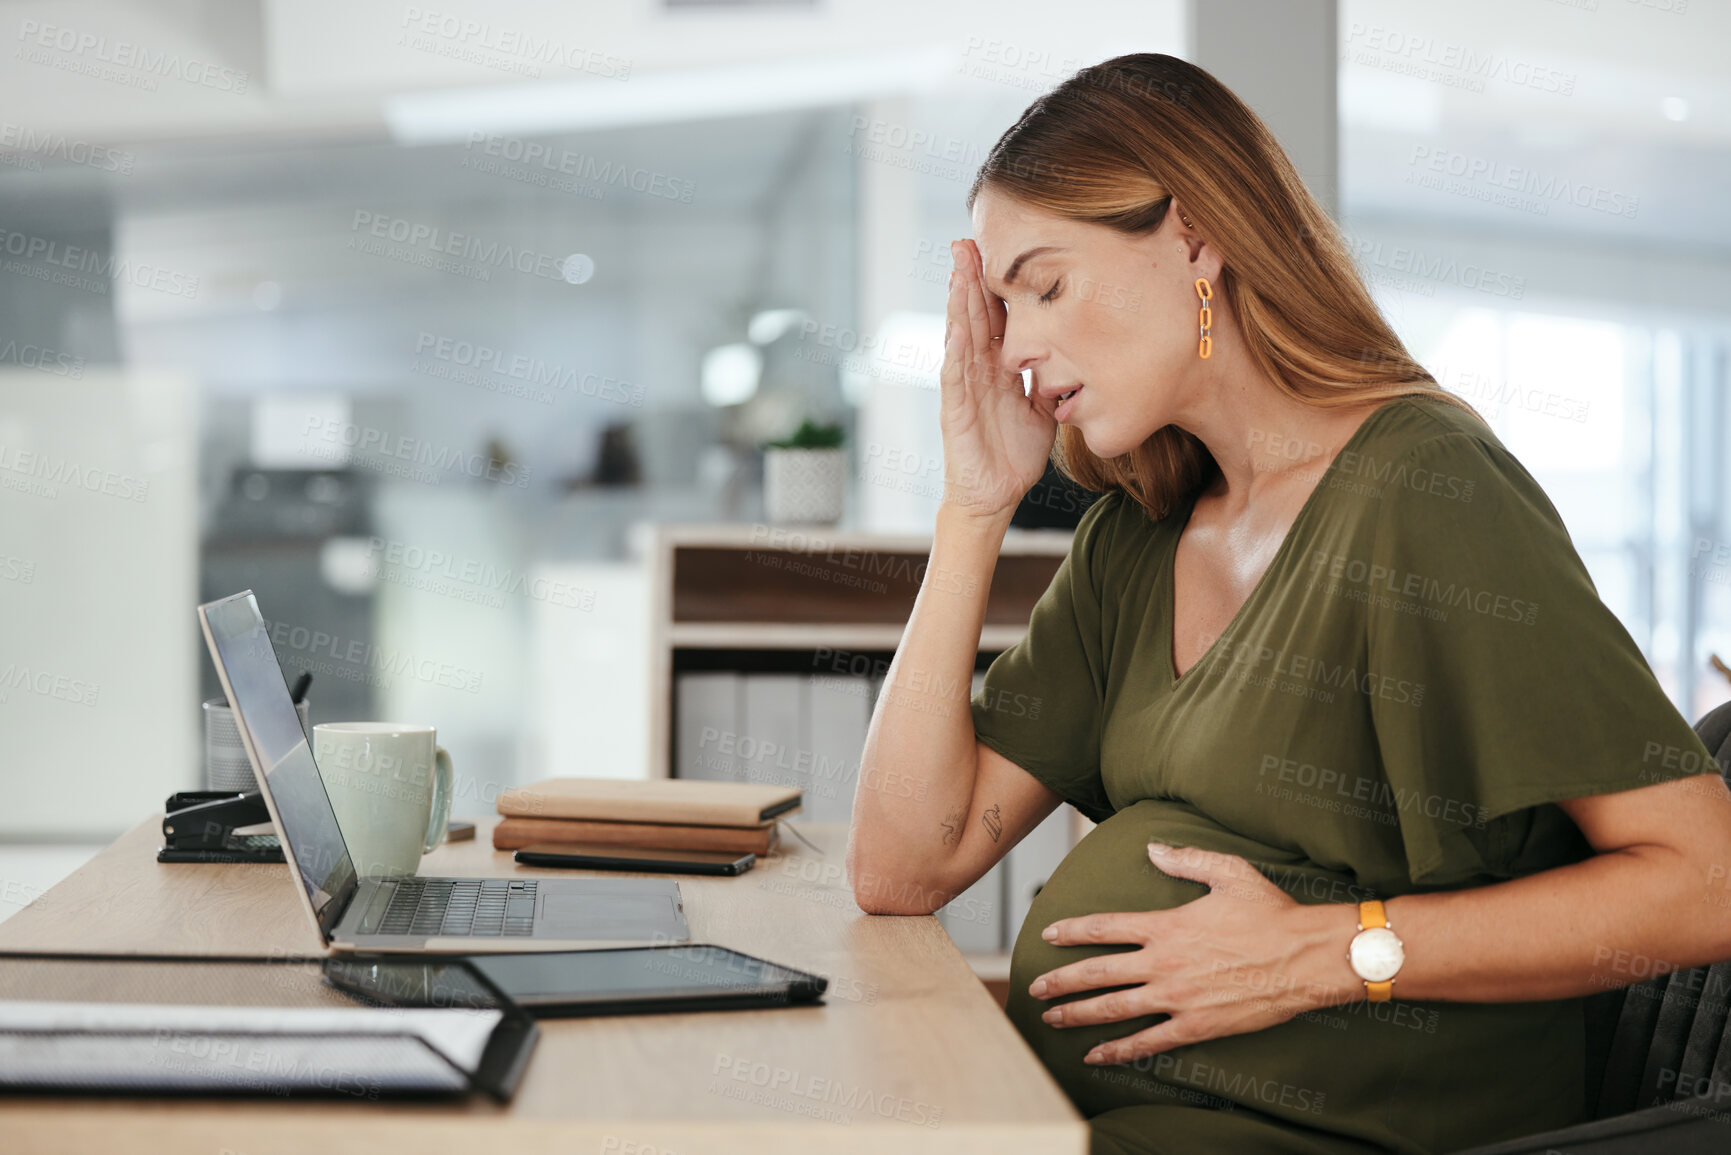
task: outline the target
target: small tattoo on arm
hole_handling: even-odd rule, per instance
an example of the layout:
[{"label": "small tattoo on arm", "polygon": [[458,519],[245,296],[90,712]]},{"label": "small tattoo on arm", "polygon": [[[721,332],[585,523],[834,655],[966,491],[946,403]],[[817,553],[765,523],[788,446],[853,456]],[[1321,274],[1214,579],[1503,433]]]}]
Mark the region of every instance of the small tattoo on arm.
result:
[{"label": "small tattoo on arm", "polygon": [[1002,823],[999,804],[994,804],[982,814],[982,822],[994,842],[998,841],[1002,832]]},{"label": "small tattoo on arm", "polygon": [[965,817],[965,810],[955,809],[941,823],[944,833],[942,840],[945,845],[958,845],[962,834],[962,828]]}]

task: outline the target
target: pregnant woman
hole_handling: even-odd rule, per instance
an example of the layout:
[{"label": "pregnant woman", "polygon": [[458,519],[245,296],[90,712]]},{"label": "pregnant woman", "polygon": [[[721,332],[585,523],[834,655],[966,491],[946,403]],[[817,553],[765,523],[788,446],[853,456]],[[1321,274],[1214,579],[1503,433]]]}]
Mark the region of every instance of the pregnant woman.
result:
[{"label": "pregnant woman", "polygon": [[[988,155],[969,197],[975,239],[954,244],[941,408],[947,479],[926,578],[880,696],[867,741],[847,860],[858,905],[872,914],[928,914],[967,888],[1063,801],[1096,822],[1038,894],[1014,947],[1008,1015],[1090,1124],[1094,1152],[1442,1152],[1568,1124],[1584,1117],[1583,997],[1653,972],[1731,958],[1731,920],[1703,900],[1731,857],[1731,798],[1714,762],[1596,591],[1548,496],[1485,424],[1411,358],[1372,302],[1339,235],[1257,116],[1203,70],[1166,55],[1134,55],[1086,69],[1031,106]],[[968,690],[995,561],[1012,514],[1049,459],[1100,497],[1088,509],[1022,640],[993,662],[980,694]]]}]

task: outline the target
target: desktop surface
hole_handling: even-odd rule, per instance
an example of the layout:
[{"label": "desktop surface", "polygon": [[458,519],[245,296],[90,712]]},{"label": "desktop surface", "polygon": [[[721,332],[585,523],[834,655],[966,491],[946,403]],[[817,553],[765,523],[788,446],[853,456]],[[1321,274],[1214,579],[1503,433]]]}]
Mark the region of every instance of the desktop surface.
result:
[{"label": "desktop surface", "polygon": [[[512,1104],[411,1105],[339,1102],[0,1098],[0,1127],[9,1153],[91,1150],[142,1152],[228,1149],[252,1155],[318,1149],[325,1155],[397,1149],[583,1153],[655,1150],[669,1155],[702,1152],[980,1152],[1082,1155],[1087,1127],[1011,1026],[934,917],[867,916],[856,907],[842,869],[847,829],[843,823],[800,823],[823,857],[791,838],[740,877],[679,876],[693,941],[721,945],[830,978],[823,1004],[805,1007],[551,1020]],[[283,865],[157,864],[160,817],[146,820],[0,927],[0,952],[44,951],[237,956],[324,953]],[[534,870],[491,848],[491,819],[480,821],[476,840],[440,847],[421,863],[427,876],[569,877],[578,872]]]}]

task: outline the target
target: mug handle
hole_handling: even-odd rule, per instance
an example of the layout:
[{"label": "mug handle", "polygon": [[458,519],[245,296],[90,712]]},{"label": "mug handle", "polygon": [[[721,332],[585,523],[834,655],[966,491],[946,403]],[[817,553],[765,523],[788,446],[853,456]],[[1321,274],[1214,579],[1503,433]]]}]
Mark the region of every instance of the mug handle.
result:
[{"label": "mug handle", "polygon": [[436,747],[432,805],[423,849],[424,853],[433,851],[443,840],[447,832],[453,792],[453,766],[449,755],[443,747]]}]

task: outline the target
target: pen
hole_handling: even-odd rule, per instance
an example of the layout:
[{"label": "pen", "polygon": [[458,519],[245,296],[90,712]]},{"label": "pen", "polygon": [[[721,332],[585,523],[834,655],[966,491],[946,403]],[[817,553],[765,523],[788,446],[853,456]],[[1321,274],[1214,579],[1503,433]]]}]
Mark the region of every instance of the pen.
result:
[{"label": "pen", "polygon": [[311,670],[302,673],[295,683],[291,691],[291,701],[297,705],[302,702],[313,676]]}]

